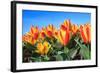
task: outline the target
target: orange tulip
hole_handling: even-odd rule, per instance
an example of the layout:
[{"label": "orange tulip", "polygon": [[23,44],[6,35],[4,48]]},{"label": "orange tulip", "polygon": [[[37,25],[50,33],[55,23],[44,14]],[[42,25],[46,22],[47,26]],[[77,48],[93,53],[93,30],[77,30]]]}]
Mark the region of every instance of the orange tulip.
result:
[{"label": "orange tulip", "polygon": [[46,28],[46,34],[49,38],[53,37],[55,28],[54,27],[53,25],[48,25]]},{"label": "orange tulip", "polygon": [[70,39],[70,24],[71,26],[70,20],[64,21],[64,24],[61,25],[60,29],[56,34],[58,35],[58,39],[61,43],[61,44],[65,46],[66,45],[67,45]]},{"label": "orange tulip", "polygon": [[72,33],[74,36],[76,34],[78,30],[78,26],[73,24],[71,27]]},{"label": "orange tulip", "polygon": [[25,41],[33,45],[35,44],[38,39],[39,35],[39,31],[37,27],[35,27],[31,26],[30,30],[31,31],[27,33],[22,37],[23,39],[23,41]]},{"label": "orange tulip", "polygon": [[61,43],[61,44],[65,46],[66,45],[67,45],[70,39],[70,31],[66,30],[67,31],[60,29],[59,33],[58,31],[58,36],[59,40]]},{"label": "orange tulip", "polygon": [[38,27],[31,26],[29,34],[30,35],[34,38],[33,39],[37,40],[39,36],[39,31]]},{"label": "orange tulip", "polygon": [[22,41],[28,42],[29,43],[33,45],[36,41],[29,35],[25,34],[27,35],[23,35],[22,37]]},{"label": "orange tulip", "polygon": [[91,41],[91,26],[88,24],[84,25],[85,26],[81,25],[80,28],[80,33],[81,37],[85,44],[86,43],[90,43]]},{"label": "orange tulip", "polygon": [[22,36],[22,41],[26,41],[27,42],[29,38],[29,36],[25,35]]},{"label": "orange tulip", "polygon": [[70,20],[65,20],[63,24],[61,26],[62,29],[66,30],[70,30],[71,26],[71,24]]},{"label": "orange tulip", "polygon": [[58,30],[56,28],[54,31],[54,38],[58,39]]},{"label": "orange tulip", "polygon": [[47,29],[43,28],[42,29],[40,32],[40,38],[44,39],[46,35],[46,30]]}]

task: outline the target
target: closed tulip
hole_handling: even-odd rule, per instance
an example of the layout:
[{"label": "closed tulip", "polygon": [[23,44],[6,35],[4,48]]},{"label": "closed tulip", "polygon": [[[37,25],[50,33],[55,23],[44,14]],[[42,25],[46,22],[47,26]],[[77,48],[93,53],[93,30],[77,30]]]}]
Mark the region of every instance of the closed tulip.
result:
[{"label": "closed tulip", "polygon": [[66,20],[68,21],[64,21],[64,24],[62,24],[59,31],[58,32],[58,38],[62,45],[65,45],[63,46],[67,45],[70,39],[70,24],[71,26],[70,20]]},{"label": "closed tulip", "polygon": [[40,38],[44,39],[46,36],[46,29],[44,28],[42,28],[40,32],[40,34],[39,38]]},{"label": "closed tulip", "polygon": [[46,28],[46,33],[47,37],[52,38],[54,34],[54,30],[55,30],[54,26],[50,24],[50,26],[49,24]]},{"label": "closed tulip", "polygon": [[30,35],[34,38],[33,39],[37,40],[39,36],[39,31],[38,27],[31,26],[29,34]]},{"label": "closed tulip", "polygon": [[51,46],[47,41],[42,42],[44,43],[39,42],[37,45],[37,49],[36,52],[42,55],[46,55],[48,52]]},{"label": "closed tulip", "polygon": [[81,37],[85,44],[86,43],[90,43],[91,41],[91,26],[88,24],[84,25],[85,26],[81,25],[80,28],[80,33]]},{"label": "closed tulip", "polygon": [[65,46],[66,45],[67,45],[70,39],[70,31],[66,30],[67,31],[60,29],[59,33],[58,31],[58,36],[59,40],[61,43],[61,44]]},{"label": "closed tulip", "polygon": [[74,35],[77,33],[78,29],[79,29],[77,25],[73,24],[71,27],[72,33]]}]

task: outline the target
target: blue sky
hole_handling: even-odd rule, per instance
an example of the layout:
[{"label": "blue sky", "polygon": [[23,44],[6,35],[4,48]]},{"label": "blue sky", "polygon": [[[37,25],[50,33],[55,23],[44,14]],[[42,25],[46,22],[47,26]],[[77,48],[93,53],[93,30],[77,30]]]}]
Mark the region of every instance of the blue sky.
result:
[{"label": "blue sky", "polygon": [[63,12],[49,11],[43,11],[29,10],[23,10],[22,13],[22,17],[23,31],[22,29],[23,34],[24,34],[30,30],[30,26],[33,25],[34,26],[38,26],[39,28],[47,26],[49,24],[53,24],[56,28],[60,28],[59,27],[64,21],[65,20],[70,19],[72,23],[79,25],[81,24],[90,23],[91,21],[91,14],[89,13],[84,13],[80,12],[82,13],[76,12]]}]

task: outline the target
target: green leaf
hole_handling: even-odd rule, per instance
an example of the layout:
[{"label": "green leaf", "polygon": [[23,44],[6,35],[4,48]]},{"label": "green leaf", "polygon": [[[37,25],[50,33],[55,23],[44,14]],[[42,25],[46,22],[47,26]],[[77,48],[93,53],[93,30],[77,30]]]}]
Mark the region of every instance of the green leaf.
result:
[{"label": "green leaf", "polygon": [[80,53],[84,58],[85,59],[90,59],[91,58],[89,48],[88,48],[84,45],[83,44],[81,50],[80,48]]},{"label": "green leaf", "polygon": [[34,62],[41,62],[41,57],[31,57],[31,60]]},{"label": "green leaf", "polygon": [[30,56],[34,57],[38,57],[36,58],[40,57],[40,54],[36,53],[37,52],[32,51],[32,55]]},{"label": "green leaf", "polygon": [[64,52],[66,55],[69,51],[70,50],[66,47],[64,47]]},{"label": "green leaf", "polygon": [[78,49],[72,48],[74,49],[69,50],[68,55],[67,53],[68,57],[70,57],[72,59],[76,56]]},{"label": "green leaf", "polygon": [[82,45],[79,41],[78,43],[78,40],[75,40],[76,42],[80,47],[80,53],[83,57],[85,59],[90,59],[91,57],[91,55],[88,47],[83,44]]},{"label": "green leaf", "polygon": [[79,43],[77,38],[77,41],[75,38],[76,43],[82,48],[82,46],[80,42]]},{"label": "green leaf", "polygon": [[51,60],[50,59],[46,54],[43,58],[44,62],[45,61]]},{"label": "green leaf", "polygon": [[67,53],[66,58],[66,60],[71,60],[71,58]]},{"label": "green leaf", "polygon": [[58,51],[58,53],[59,55],[63,53],[62,51]]},{"label": "green leaf", "polygon": [[53,44],[53,47],[58,48],[58,49],[64,47],[60,44],[62,43],[56,42]]},{"label": "green leaf", "polygon": [[35,46],[31,45],[33,44],[28,43],[24,43],[24,45],[27,49],[31,50],[35,50],[36,49]]},{"label": "green leaf", "polygon": [[59,61],[63,61],[63,57],[60,55],[56,55],[56,60]]},{"label": "green leaf", "polygon": [[69,60],[69,57],[68,59],[67,54],[63,53],[61,55],[63,58],[63,60]]}]

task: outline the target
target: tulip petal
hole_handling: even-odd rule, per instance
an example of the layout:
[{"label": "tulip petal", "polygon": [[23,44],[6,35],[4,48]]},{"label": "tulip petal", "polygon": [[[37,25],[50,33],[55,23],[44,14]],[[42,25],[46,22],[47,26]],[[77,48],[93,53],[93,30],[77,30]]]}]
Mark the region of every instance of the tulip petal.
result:
[{"label": "tulip petal", "polygon": [[70,32],[68,31],[66,31],[66,33],[64,41],[64,45],[68,44],[70,37]]},{"label": "tulip petal", "polygon": [[87,24],[86,29],[88,41],[90,44],[91,40],[91,29],[90,25]]},{"label": "tulip petal", "polygon": [[78,26],[73,24],[71,28],[73,36],[74,35],[76,34],[78,30]]},{"label": "tulip petal", "polygon": [[87,35],[86,32],[86,28],[85,27],[81,25],[80,28],[81,36],[84,42],[87,43],[88,41]]},{"label": "tulip petal", "polygon": [[37,48],[40,54],[43,55],[44,55],[44,45],[43,47],[42,43],[38,43],[37,46]]},{"label": "tulip petal", "polygon": [[49,50],[50,46],[49,48],[49,43],[45,41],[43,44],[44,46],[44,53],[47,54]]}]

